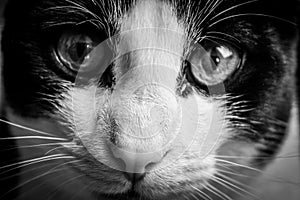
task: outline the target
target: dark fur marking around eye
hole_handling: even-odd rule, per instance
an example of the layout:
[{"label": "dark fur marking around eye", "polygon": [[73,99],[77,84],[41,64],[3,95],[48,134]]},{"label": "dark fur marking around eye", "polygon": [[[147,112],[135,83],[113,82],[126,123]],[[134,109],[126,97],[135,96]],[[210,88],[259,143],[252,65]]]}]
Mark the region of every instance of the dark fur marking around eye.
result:
[{"label": "dark fur marking around eye", "polygon": [[[11,105],[16,108],[20,114],[29,115],[42,115],[45,113],[40,110],[46,110],[51,112],[53,106],[48,102],[53,100],[63,92],[65,87],[74,82],[74,76],[63,72],[57,67],[52,56],[52,50],[56,45],[61,34],[66,30],[70,29],[91,32],[104,37],[99,40],[107,39],[108,35],[115,33],[117,28],[114,21],[109,21],[108,17],[109,13],[105,13],[96,16],[92,13],[101,13],[112,6],[108,3],[102,6],[96,5],[91,1],[86,1],[78,2],[83,6],[78,8],[70,1],[43,1],[31,0],[26,2],[9,1],[5,14],[7,21],[3,36],[2,48],[7,49],[4,53],[4,65],[15,66],[13,67],[5,67],[3,71],[4,75],[7,97]],[[18,85],[16,84],[15,80],[22,84],[26,82],[28,86],[23,90],[19,91]],[[129,9],[130,2],[124,2],[124,9]],[[22,22],[19,18],[13,17],[14,13],[18,13],[18,16],[22,16]],[[13,75],[15,79],[5,79]],[[97,19],[97,21],[89,21],[89,19]],[[42,87],[40,86],[51,85],[51,87]],[[11,25],[19,23],[18,27]],[[32,109],[33,106],[40,109]],[[18,56],[18,60],[13,58]]]}]

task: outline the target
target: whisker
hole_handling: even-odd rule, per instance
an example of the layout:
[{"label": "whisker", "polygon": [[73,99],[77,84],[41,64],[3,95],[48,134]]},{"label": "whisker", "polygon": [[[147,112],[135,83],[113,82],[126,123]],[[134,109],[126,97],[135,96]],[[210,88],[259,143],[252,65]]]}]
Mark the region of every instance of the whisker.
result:
[{"label": "whisker", "polygon": [[243,13],[245,14],[241,14],[231,15],[227,17],[225,17],[215,22],[210,24],[208,27],[209,28],[210,28],[221,22],[231,18],[246,16],[254,16],[263,17],[267,17],[279,20],[280,21],[282,21],[290,24],[294,26],[296,26],[296,23],[292,22],[288,20],[270,15],[255,13]]},{"label": "whisker", "polygon": [[85,20],[78,23],[76,23],[76,25],[80,25],[88,22],[92,24],[96,27],[100,29],[101,29],[106,26],[101,22],[97,21],[99,20],[93,19],[87,19],[89,20]]},{"label": "whisker", "polygon": [[262,172],[262,170],[259,170],[259,169],[248,166],[233,162],[226,160],[216,158],[217,161],[229,164],[240,167],[244,168],[258,172]]},{"label": "whisker", "polygon": [[74,144],[71,142],[54,142],[52,143],[39,144],[35,145],[25,145],[21,146],[21,145],[16,147],[4,149],[1,150],[4,151],[8,151],[16,149],[34,148],[39,147],[52,146],[56,146],[60,145],[65,146],[69,144]]},{"label": "whisker", "polygon": [[216,34],[223,35],[227,37],[231,38],[235,40],[239,43],[242,42],[240,40],[233,36],[222,32],[216,31],[210,31],[206,32],[207,35],[212,34]]},{"label": "whisker", "polygon": [[[40,166],[37,166],[29,168],[23,168],[21,172],[15,173],[15,174],[3,177],[1,177],[1,180],[6,180],[11,178],[16,177],[23,175],[27,173],[29,173],[36,170],[42,170],[42,168],[45,168],[49,166],[54,165],[54,163],[46,163]],[[16,170],[14,169],[10,171]],[[7,172],[2,173],[4,174]]]},{"label": "whisker", "polygon": [[208,183],[205,184],[208,186],[207,189],[214,194],[224,200],[233,200],[233,199],[218,189],[212,185]]},{"label": "whisker", "polygon": [[80,10],[78,9],[81,9],[76,6],[55,6],[48,8],[44,9],[44,11],[50,11],[55,10],[53,11],[60,10],[64,10],[69,13],[69,12],[71,13],[75,13],[73,12]]},{"label": "whisker", "polygon": [[54,151],[58,150],[59,149],[63,149],[66,147],[62,146],[58,146],[60,147],[55,147],[46,152],[45,155],[47,155]]},{"label": "whisker", "polygon": [[[49,170],[47,171],[52,171],[56,169],[57,169],[56,173],[57,172],[65,170],[69,170],[68,166],[67,166],[68,164],[80,162],[80,160],[74,160],[72,161],[71,161],[57,165],[58,166],[55,166]],[[54,179],[54,180],[61,179],[59,180],[64,179],[65,179],[66,175],[65,173],[60,173],[54,176],[50,176],[52,177],[47,178],[47,180]],[[32,190],[33,190],[39,187],[44,184],[45,184],[47,183],[42,183],[38,185],[34,184],[34,186],[29,188]],[[51,194],[54,194],[55,192],[56,191],[51,191]],[[78,166],[79,166],[79,164],[75,164]],[[49,195],[45,195],[45,196],[49,196],[50,194]],[[28,190],[25,191],[28,192]],[[84,176],[83,174],[82,176]],[[52,164],[53,166],[53,163]]]},{"label": "whisker", "polygon": [[219,169],[217,170],[220,172],[236,176],[241,177],[252,179],[253,177],[253,179],[256,177],[245,175],[240,173],[235,170],[231,169],[228,167],[220,165],[218,165],[218,166],[226,168],[230,170],[230,171]]},{"label": "whisker", "polygon": [[15,140],[30,139],[34,139],[49,140],[65,141],[69,141],[67,139],[55,137],[51,137],[39,136],[19,136],[15,137],[12,137],[0,138],[0,140]]},{"label": "whisker", "polygon": [[[198,199],[199,196],[202,200],[203,199],[207,200],[207,198],[201,194],[199,192],[198,194],[197,192],[198,197],[196,195],[192,193],[189,195],[194,198],[192,199],[198,200],[199,198]],[[186,197],[186,199],[191,199],[187,197]]]},{"label": "whisker", "polygon": [[85,7],[84,7],[78,3],[74,2],[75,1],[66,0],[66,2],[67,2],[74,5],[75,9],[77,9],[85,13],[89,14],[94,17],[94,18],[99,20],[100,21],[101,21],[100,17],[96,15],[96,14],[92,12],[88,9]]},{"label": "whisker", "polygon": [[16,186],[10,190],[0,196],[0,200],[2,198],[11,192],[29,183],[34,181],[47,175],[53,173],[58,172],[63,170],[63,167],[62,169],[58,169],[54,170],[51,169],[44,173],[35,177],[24,182]]},{"label": "whisker", "polygon": [[[59,159],[76,158],[73,156],[54,156],[56,155],[52,156],[52,155],[48,157],[44,156],[47,158],[42,157],[42,158],[38,160],[34,160],[30,162],[23,163],[23,164],[21,163],[22,161],[18,163],[10,164],[13,165],[14,166],[9,166],[5,167],[7,166],[2,167],[4,168],[12,167],[18,165],[20,166],[18,166],[0,173],[0,175],[3,174],[7,173],[14,170],[28,166],[41,163],[47,161],[57,160]],[[57,155],[59,155],[58,153]],[[63,155],[62,153],[61,155]]]},{"label": "whisker", "polygon": [[47,23],[47,26],[46,24],[44,28],[49,28],[58,26],[67,25],[72,25],[76,23],[77,22],[69,21],[67,22],[61,22],[57,23],[59,22],[51,23]]},{"label": "whisker", "polygon": [[234,43],[223,38],[215,36],[211,36],[207,35],[204,37],[204,39],[209,40],[214,43],[221,45],[219,42],[216,41],[222,41],[227,42],[233,45],[236,45]]},{"label": "whisker", "polygon": [[[212,180],[218,183],[228,189],[236,193],[241,196],[244,196],[244,194],[242,193],[241,192],[244,192],[244,193],[249,195],[255,198],[255,199],[259,199],[258,197],[242,188],[230,182],[216,176],[215,177],[214,175]],[[241,191],[240,193],[239,191],[240,191]]]},{"label": "whisker", "polygon": [[227,9],[226,9],[223,11],[215,15],[214,14],[214,18],[213,16],[209,21],[211,21],[223,14],[229,11],[237,8],[247,4],[253,3],[257,1],[260,1],[258,0],[253,0],[245,2],[244,2],[233,6]]},{"label": "whisker", "polygon": [[30,131],[36,133],[42,134],[43,135],[52,136],[55,134],[45,133],[47,132],[37,130],[23,126],[12,122],[6,121],[8,120],[0,119],[0,122],[2,122],[15,127]]},{"label": "whisker", "polygon": [[211,197],[204,192],[199,189],[196,187],[192,185],[189,186],[191,187],[198,192],[201,197],[205,197],[205,199],[213,200]]},{"label": "whisker", "polygon": [[227,180],[232,182],[236,184],[241,186],[250,190],[253,190],[254,188],[242,183],[243,182],[241,182],[229,177],[229,176],[224,175],[226,174],[219,173],[216,175],[221,176],[223,176],[221,177],[227,179]]},{"label": "whisker", "polygon": [[[223,0],[219,0],[219,1],[217,0],[212,6],[213,1],[211,1],[211,3],[207,8],[211,7],[209,11],[208,11],[209,13],[205,15],[205,16],[199,23],[200,25],[204,23],[205,21],[217,7],[221,4]],[[205,10],[204,13],[206,12]]]},{"label": "whisker", "polygon": [[[3,169],[16,166],[19,165],[35,162],[37,161],[41,161],[46,160],[47,162],[47,159],[52,159],[69,158],[75,158],[72,156],[68,156],[64,154],[54,154],[56,155],[42,156],[44,157],[35,158],[23,161],[22,161],[15,163],[3,166],[0,167],[0,169]],[[32,163],[34,164],[36,163]]]}]

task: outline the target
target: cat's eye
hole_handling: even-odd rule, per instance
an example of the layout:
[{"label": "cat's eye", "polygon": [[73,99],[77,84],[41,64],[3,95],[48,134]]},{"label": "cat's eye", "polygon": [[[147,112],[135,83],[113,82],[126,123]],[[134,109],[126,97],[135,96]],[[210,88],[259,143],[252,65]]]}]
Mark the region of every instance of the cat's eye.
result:
[{"label": "cat's eye", "polygon": [[62,63],[74,72],[89,71],[93,70],[97,66],[99,59],[97,57],[98,52],[96,47],[98,43],[93,39],[87,35],[70,33],[66,33],[61,36],[58,42],[57,49],[57,54],[60,61]]},{"label": "cat's eye", "polygon": [[196,81],[209,86],[215,85],[221,83],[226,80],[227,77],[236,69],[240,66],[241,62],[241,57],[236,49],[228,45],[217,43],[211,42],[203,48],[202,47],[194,48],[190,56],[189,61],[191,63],[190,68],[190,73]]}]

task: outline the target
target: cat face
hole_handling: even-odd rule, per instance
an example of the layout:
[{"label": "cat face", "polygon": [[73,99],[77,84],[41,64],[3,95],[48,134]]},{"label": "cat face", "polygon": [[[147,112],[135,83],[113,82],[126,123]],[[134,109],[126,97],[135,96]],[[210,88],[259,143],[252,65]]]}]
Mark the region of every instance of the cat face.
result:
[{"label": "cat face", "polygon": [[[33,0],[24,2],[11,0],[5,10],[5,24],[2,41],[3,59],[3,74],[5,93],[6,113],[9,120],[40,131],[30,131],[31,141],[18,141],[19,146],[38,145],[39,153],[46,160],[54,159],[58,166],[71,171],[79,177],[76,181],[87,185],[92,194],[111,198],[128,199],[224,199],[238,194],[247,195],[247,190],[235,185],[246,182],[268,163],[279,148],[285,134],[285,125],[288,119],[293,86],[295,26],[292,21],[294,13],[286,14],[282,10],[292,10],[294,5],[275,1],[260,0],[246,1],[148,1],[144,0],[130,1],[83,1],[79,0],[37,1]],[[29,132],[10,126],[11,135],[19,137],[28,136]],[[37,152],[31,149],[19,150],[22,158],[32,158]],[[52,145],[40,145],[43,140],[51,141]]]}]

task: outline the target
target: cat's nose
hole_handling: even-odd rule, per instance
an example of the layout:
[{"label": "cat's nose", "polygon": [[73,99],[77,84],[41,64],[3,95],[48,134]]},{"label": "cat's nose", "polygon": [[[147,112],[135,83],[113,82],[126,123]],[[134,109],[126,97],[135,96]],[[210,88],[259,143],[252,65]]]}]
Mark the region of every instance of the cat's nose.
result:
[{"label": "cat's nose", "polygon": [[111,163],[114,163],[113,168],[124,172],[125,176],[128,180],[140,180],[144,175],[147,171],[149,171],[155,166],[161,162],[164,156],[163,152],[161,151],[144,153],[140,153],[132,151],[125,150],[118,147],[113,144],[109,145],[114,161],[116,161]]},{"label": "cat's nose", "polygon": [[136,183],[140,181],[145,177],[146,173],[134,173],[124,172],[124,175],[127,180],[133,183]]}]

